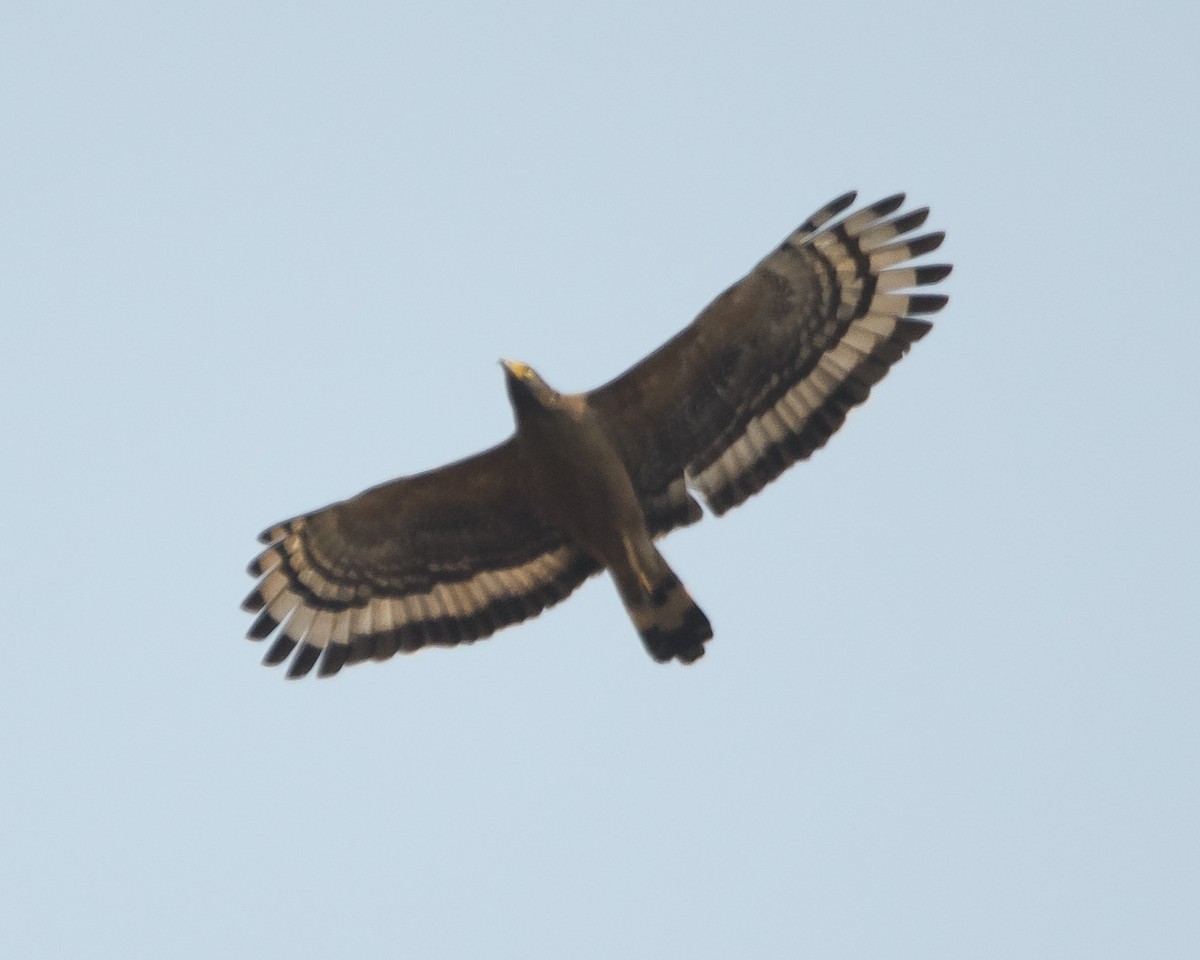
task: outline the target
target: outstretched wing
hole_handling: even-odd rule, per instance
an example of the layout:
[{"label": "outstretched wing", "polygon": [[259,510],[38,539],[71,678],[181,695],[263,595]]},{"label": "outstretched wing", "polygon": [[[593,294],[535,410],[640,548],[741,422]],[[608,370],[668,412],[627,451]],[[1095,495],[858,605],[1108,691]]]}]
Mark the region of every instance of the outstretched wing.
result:
[{"label": "outstretched wing", "polygon": [[854,202],[855,193],[847,193],[813,215],[747,275],[717,298],[693,323],[649,357],[587,397],[609,427],[650,516],[652,530],[688,521],[680,512],[665,523],[658,506],[677,502],[685,479],[718,515],[744,501],[798,460],[807,458],[841,426],[849,409],[867,400],[870,389],[932,325],[915,317],[936,312],[946,304],[947,296],[904,292],[942,280],[951,270],[950,265],[910,266],[906,262],[941,246],[942,232],[904,238],[927,220],[927,208],[892,217],[905,201],[903,193],[884,199],[831,225],[826,225]]},{"label": "outstretched wing", "polygon": [[242,606],[259,614],[247,635],[256,641],[277,635],[263,662],[276,665],[293,654],[287,676],[305,676],[321,657],[319,676],[334,674],[345,664],[370,658],[380,660],[427,645],[453,645],[485,637],[502,627],[525,619],[563,599],[600,566],[540,517],[525,495],[511,441],[483,453],[435,471],[386,483],[351,499],[272,526],[259,537],[268,546],[250,565],[249,572],[261,580]]}]

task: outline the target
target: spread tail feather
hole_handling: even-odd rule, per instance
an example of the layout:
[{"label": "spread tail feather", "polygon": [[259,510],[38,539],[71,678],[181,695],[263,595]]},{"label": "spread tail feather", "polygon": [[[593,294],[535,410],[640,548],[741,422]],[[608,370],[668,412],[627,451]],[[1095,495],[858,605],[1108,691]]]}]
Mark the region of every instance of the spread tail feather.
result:
[{"label": "spread tail feather", "polygon": [[658,552],[651,546],[654,553],[653,569],[648,571],[645,564],[626,571],[613,571],[622,600],[650,655],[661,664],[676,659],[685,664],[694,662],[704,654],[704,643],[714,636],[708,619]]}]

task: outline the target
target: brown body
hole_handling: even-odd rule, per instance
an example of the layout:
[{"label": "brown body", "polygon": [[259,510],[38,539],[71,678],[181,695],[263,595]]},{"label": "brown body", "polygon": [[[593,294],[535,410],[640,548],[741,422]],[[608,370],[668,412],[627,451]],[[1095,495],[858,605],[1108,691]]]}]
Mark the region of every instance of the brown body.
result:
[{"label": "brown body", "polygon": [[675,658],[690,663],[703,654],[703,643],[713,636],[710,624],[654,545],[630,474],[610,433],[584,394],[562,395],[553,390],[526,364],[503,360],[516,421],[515,449],[537,503],[548,521],[559,528],[602,567],[610,571],[624,603],[650,654],[660,663]]}]

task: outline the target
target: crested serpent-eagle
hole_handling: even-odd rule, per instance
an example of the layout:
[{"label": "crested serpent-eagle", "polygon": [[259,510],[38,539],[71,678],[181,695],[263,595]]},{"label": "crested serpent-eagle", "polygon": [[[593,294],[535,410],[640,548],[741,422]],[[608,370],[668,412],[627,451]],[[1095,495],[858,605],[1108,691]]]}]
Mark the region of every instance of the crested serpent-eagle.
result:
[{"label": "crested serpent-eagle", "polygon": [[946,305],[945,295],[913,292],[946,278],[952,267],[909,262],[940,247],[942,232],[912,235],[928,218],[925,207],[901,214],[902,193],[838,218],[856,199],[848,192],[817,212],[671,340],[622,375],[590,393],[560,394],[523,362],[502,361],[516,432],[497,446],[451,465],[379,485],[349,499],[271,526],[259,538],[267,546],[249,567],[258,584],[243,606],[258,615],[247,635],[256,641],[275,635],[264,662],[275,665],[290,658],[288,677],[335,674],[345,665],[429,646],[468,643],[537,614],[565,597],[590,576],[607,568],[649,654],[657,661],[695,662],[713,634],[708,620],[655,547],[655,539],[703,516],[693,491],[718,515],[737,505],[823,445],[884,375],[931,326],[924,318]]}]

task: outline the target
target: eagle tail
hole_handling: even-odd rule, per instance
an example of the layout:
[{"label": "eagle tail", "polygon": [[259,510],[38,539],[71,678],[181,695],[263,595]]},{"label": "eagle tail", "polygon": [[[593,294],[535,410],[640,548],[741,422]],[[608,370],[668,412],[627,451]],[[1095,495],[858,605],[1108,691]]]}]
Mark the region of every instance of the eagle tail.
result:
[{"label": "eagle tail", "polygon": [[649,653],[657,662],[664,663],[676,659],[685,664],[691,663],[703,656],[705,642],[714,636],[709,620],[653,545],[647,544],[648,550],[637,551],[651,562],[639,563],[631,552],[631,569],[613,571],[622,600]]}]

